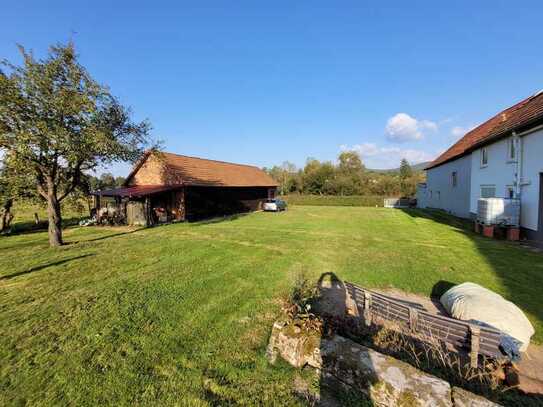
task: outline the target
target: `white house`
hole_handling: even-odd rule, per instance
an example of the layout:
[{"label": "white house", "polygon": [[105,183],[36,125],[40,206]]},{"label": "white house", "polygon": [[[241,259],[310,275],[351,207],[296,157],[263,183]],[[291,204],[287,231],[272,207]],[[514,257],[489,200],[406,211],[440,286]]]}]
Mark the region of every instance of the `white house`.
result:
[{"label": "white house", "polygon": [[425,207],[442,209],[459,217],[474,218],[477,211],[477,200],[482,197],[510,197],[519,198],[521,202],[521,228],[524,235],[531,240],[543,241],[543,91],[532,96],[503,111],[469,132],[435,160],[427,168],[427,184],[419,186],[418,197],[421,207]]}]

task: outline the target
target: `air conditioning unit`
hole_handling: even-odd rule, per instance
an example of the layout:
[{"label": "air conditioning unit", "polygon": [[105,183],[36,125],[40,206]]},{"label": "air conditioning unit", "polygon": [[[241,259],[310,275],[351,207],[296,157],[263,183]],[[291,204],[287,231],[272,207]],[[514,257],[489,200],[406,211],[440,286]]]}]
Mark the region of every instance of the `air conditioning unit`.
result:
[{"label": "air conditioning unit", "polygon": [[477,221],[486,225],[498,225],[518,227],[520,224],[520,200],[511,198],[481,198],[478,200],[477,217]]}]

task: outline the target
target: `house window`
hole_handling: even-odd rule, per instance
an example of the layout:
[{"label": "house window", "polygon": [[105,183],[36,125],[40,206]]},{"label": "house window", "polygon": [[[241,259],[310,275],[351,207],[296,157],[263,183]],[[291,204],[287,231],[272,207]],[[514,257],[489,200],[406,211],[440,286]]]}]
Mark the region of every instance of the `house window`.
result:
[{"label": "house window", "polygon": [[457,176],[457,172],[455,171],[453,172],[452,173],[452,186],[455,187],[457,186],[458,181]]},{"label": "house window", "polygon": [[506,186],[506,195],[505,193],[506,198],[508,198],[513,199],[515,195],[514,187],[512,186]]},{"label": "house window", "polygon": [[513,161],[516,160],[516,149],[515,140],[514,138],[510,138],[508,142],[508,159],[509,161]]},{"label": "house window", "polygon": [[482,167],[486,167],[488,164],[488,151],[486,147],[485,147],[481,149],[481,165]]},{"label": "house window", "polygon": [[481,198],[492,198],[496,196],[496,189],[495,185],[482,185],[481,188]]}]

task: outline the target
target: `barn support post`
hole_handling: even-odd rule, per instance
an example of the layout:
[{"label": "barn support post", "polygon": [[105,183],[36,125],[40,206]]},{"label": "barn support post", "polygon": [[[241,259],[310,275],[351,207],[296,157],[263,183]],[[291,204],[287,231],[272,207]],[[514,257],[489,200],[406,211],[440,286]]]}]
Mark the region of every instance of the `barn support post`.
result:
[{"label": "barn support post", "polygon": [[145,198],[144,208],[145,214],[146,226],[150,226],[152,225],[150,201],[150,197],[148,194]]},{"label": "barn support post", "polygon": [[180,220],[186,221],[186,204],[185,187],[183,187],[180,191],[180,200],[179,204],[180,216]]}]

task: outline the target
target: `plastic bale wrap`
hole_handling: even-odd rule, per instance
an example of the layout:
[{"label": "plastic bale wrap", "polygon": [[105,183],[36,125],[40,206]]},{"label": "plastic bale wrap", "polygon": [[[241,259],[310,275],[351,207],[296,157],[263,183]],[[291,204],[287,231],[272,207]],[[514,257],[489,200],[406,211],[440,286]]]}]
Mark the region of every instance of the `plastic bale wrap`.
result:
[{"label": "plastic bale wrap", "polygon": [[[467,282],[453,287],[443,294],[440,300],[447,311],[451,316],[457,319],[467,321],[481,325],[486,325],[498,329],[507,335],[519,342],[518,347],[521,352],[526,351],[531,337],[535,332],[532,325],[525,315],[516,305],[509,301],[505,300],[502,296],[474,283]],[[506,340],[503,343],[511,342]]]}]

